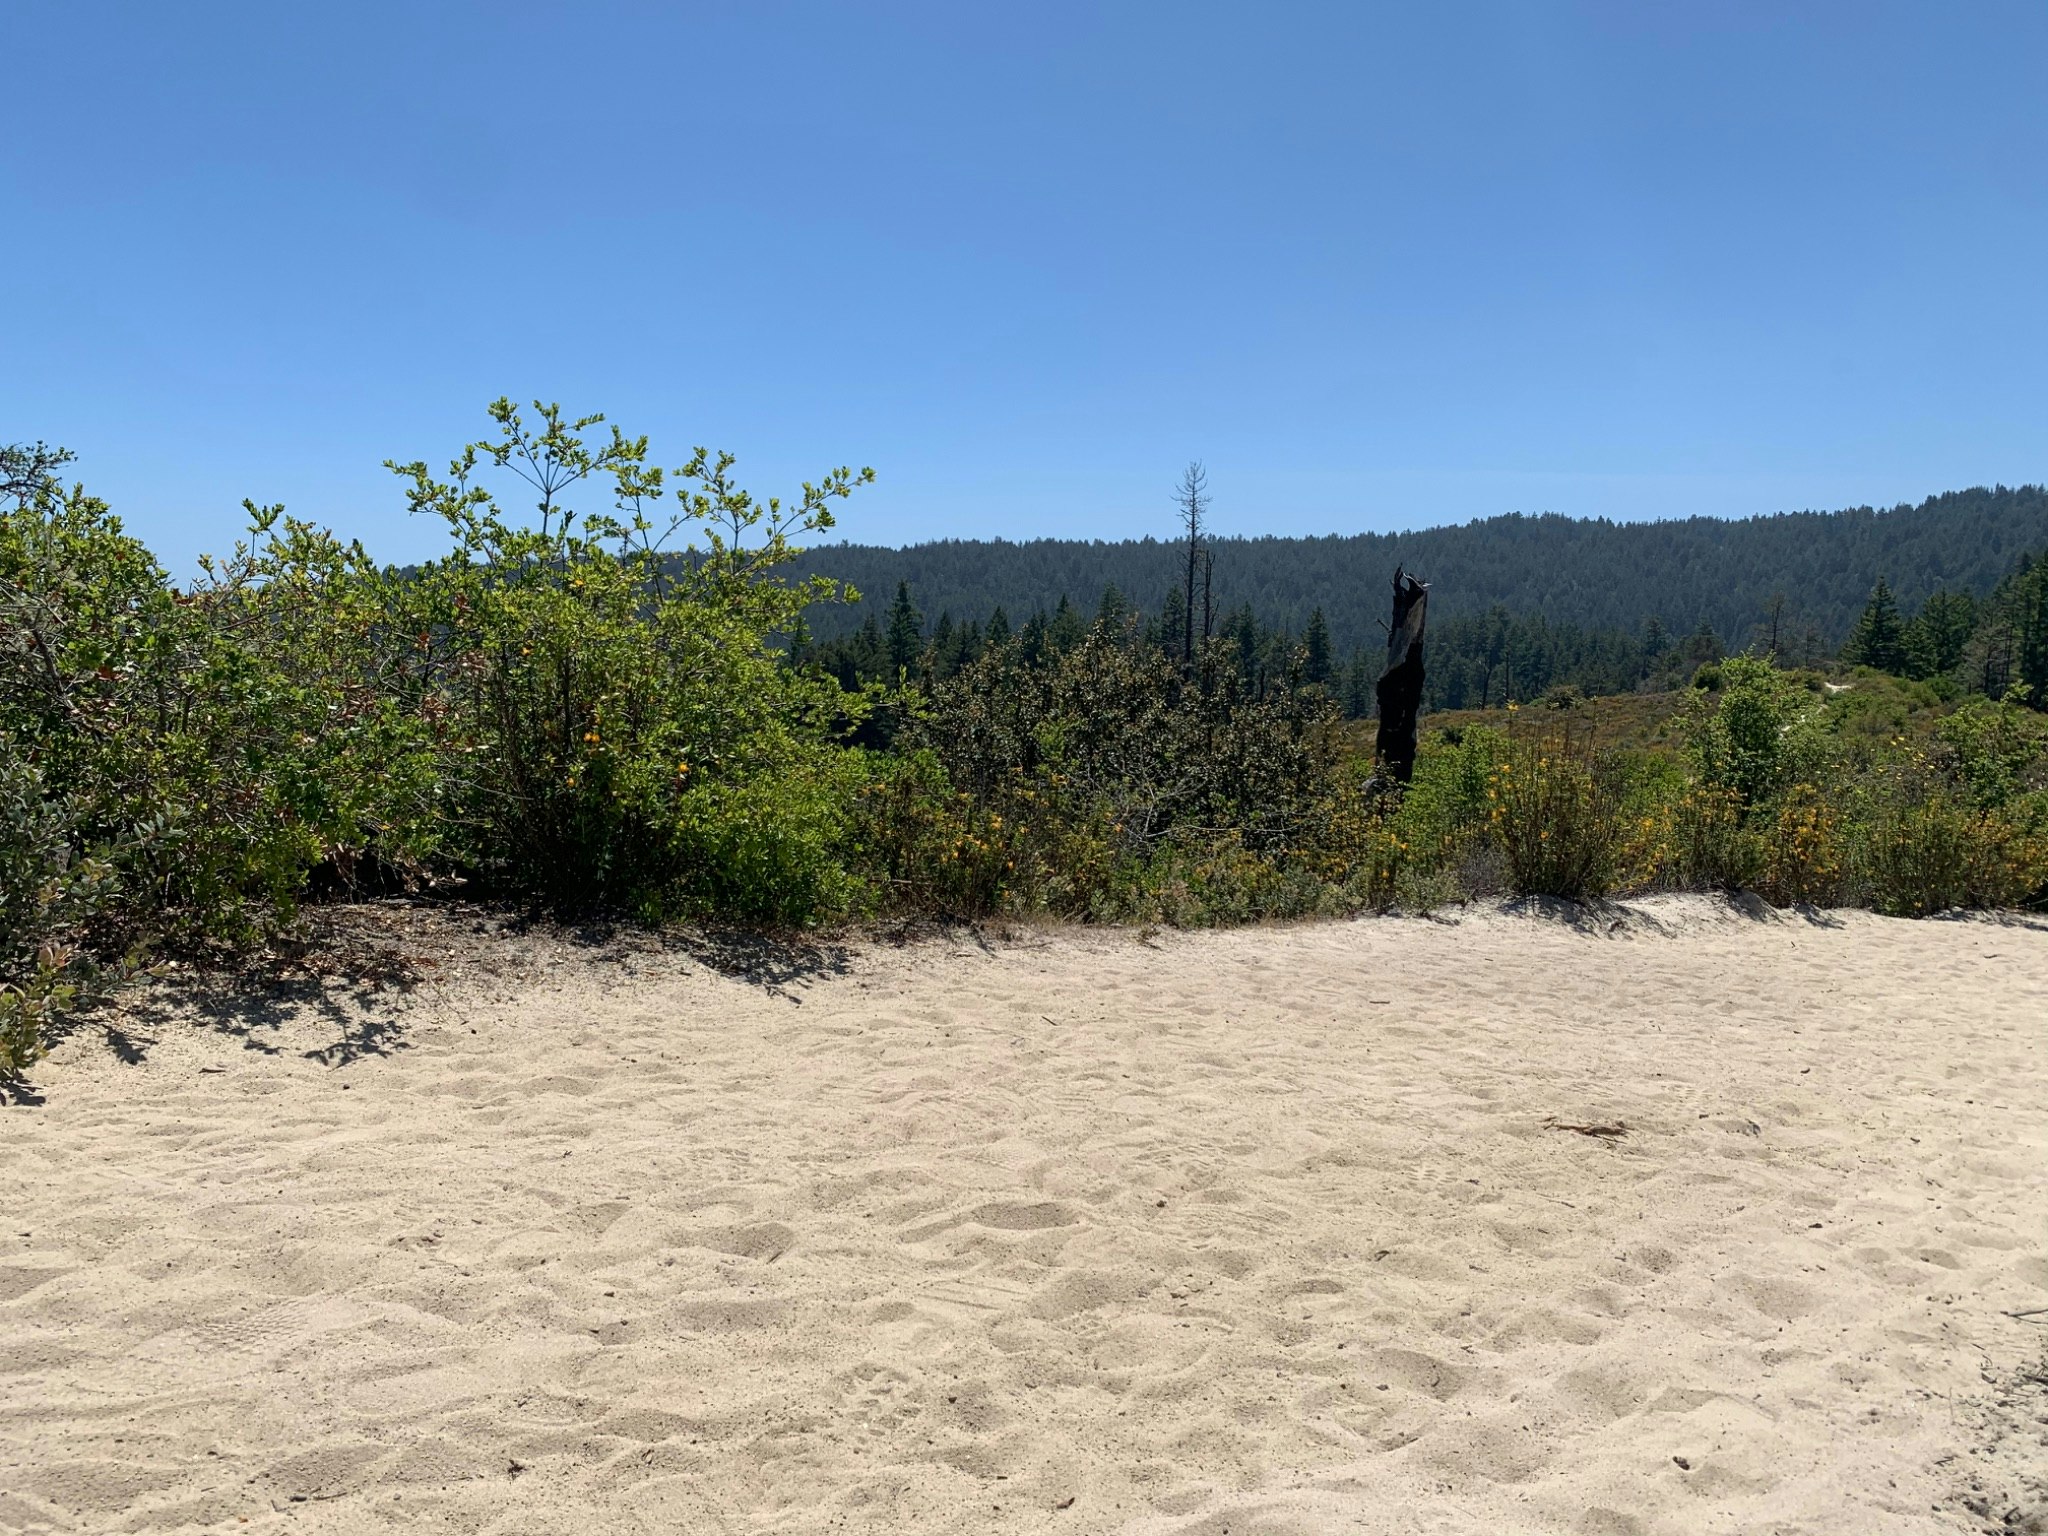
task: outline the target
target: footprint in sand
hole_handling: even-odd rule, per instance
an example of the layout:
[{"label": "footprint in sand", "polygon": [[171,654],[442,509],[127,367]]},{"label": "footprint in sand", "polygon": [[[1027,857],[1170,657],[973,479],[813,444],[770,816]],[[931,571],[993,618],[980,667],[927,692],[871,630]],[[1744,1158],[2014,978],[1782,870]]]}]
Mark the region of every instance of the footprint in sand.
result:
[{"label": "footprint in sand", "polygon": [[977,1208],[968,1219],[981,1226],[1008,1231],[1033,1231],[1077,1224],[1081,1218],[1067,1206],[1059,1202],[993,1202]]}]

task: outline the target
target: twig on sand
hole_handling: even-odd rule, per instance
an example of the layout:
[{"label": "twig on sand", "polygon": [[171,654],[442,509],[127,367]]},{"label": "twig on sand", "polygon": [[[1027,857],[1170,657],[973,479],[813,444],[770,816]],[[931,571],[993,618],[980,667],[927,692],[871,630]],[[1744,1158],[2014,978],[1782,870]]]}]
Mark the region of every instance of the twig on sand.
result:
[{"label": "twig on sand", "polygon": [[1582,1135],[1611,1141],[1624,1137],[1630,1132],[1624,1121],[1577,1123],[1562,1122],[1555,1116],[1545,1118],[1545,1127],[1554,1130],[1571,1132]]},{"label": "twig on sand", "polygon": [[2014,1311],[2012,1310],[2005,1311],[2003,1315],[2016,1320],[2041,1323],[2048,1326],[2048,1306]]}]

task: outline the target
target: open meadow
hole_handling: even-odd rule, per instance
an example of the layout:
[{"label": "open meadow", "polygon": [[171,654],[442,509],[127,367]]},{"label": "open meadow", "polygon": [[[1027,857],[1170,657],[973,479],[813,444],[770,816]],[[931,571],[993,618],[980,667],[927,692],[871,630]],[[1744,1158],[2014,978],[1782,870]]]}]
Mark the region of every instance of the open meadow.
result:
[{"label": "open meadow", "polygon": [[1195,933],[1037,928],[793,944],[571,932],[398,903],[337,910],[260,975],[153,981],[58,1042],[0,1144],[0,1528],[29,1532],[946,1532],[1899,1533],[2042,1529],[2048,1404],[2048,931],[2034,918],[1917,921],[1676,895],[1575,913],[1479,904],[1440,914]]}]

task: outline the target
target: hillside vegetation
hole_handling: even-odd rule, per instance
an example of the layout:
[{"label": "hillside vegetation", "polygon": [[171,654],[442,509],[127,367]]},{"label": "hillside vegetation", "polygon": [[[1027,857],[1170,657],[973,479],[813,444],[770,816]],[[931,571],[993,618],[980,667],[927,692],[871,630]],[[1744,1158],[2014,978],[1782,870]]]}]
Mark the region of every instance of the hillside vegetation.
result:
[{"label": "hillside vegetation", "polygon": [[[1248,675],[1279,676],[1297,646],[1351,717],[1370,714],[1387,578],[1399,563],[1433,584],[1428,705],[1440,711],[1533,700],[1562,685],[1593,695],[1684,687],[1697,667],[1754,648],[1797,666],[1831,662],[1851,636],[1876,588],[1928,630],[1909,664],[1918,676],[1974,670],[1972,686],[1995,695],[2028,672],[2020,656],[2028,553],[2048,545],[2048,491],[2029,486],[1950,493],[1907,508],[1629,524],[1519,515],[1412,533],[1307,539],[1201,537],[1200,624],[1232,645]],[[895,550],[841,544],[809,552],[795,568],[829,571],[867,594],[861,602],[811,609],[805,623],[823,663],[845,681],[887,678],[922,646],[941,675],[975,652],[984,634],[1073,635],[1096,619],[1133,620],[1163,644],[1185,625],[1187,543],[1147,540],[1118,543],[948,541]],[[2048,681],[2047,652],[2033,682]]]},{"label": "hillside vegetation", "polygon": [[1844,686],[1752,654],[1701,664],[1655,706],[1588,705],[1570,688],[1429,734],[1411,786],[1387,782],[1345,719],[1328,634],[1292,643],[1254,626],[1205,638],[1110,602],[942,643],[899,585],[872,675],[807,639],[805,618],[842,593],[796,553],[872,475],[838,467],[785,503],[743,491],[730,457],[698,450],[673,469],[602,419],[496,403],[492,435],[462,448],[446,470],[394,462],[409,508],[446,529],[442,558],[400,571],[275,507],[249,506],[250,537],[188,585],[176,584],[103,502],[59,478],[68,456],[39,446],[0,453],[0,1076],[25,1069],[60,1021],[164,954],[215,954],[262,941],[311,896],[450,888],[561,912],[792,926],[886,913],[1206,924],[1429,905],[1484,891],[1584,899],[1644,888],[1747,888],[1777,902],[1853,903],[1901,914],[2038,902],[2048,895],[2048,741],[2025,676],[1989,697],[1957,683],[1987,625],[2013,624],[2015,667],[2033,666],[2033,604],[2048,566],[2015,567],[2006,596],[1931,626],[1873,595],[1854,629],[1858,658],[1913,669],[1960,634],[1957,667],[1914,682],[1868,667]]},{"label": "hillside vegetation", "polygon": [[[1955,491],[1893,508],[1786,513],[1741,519],[1694,518],[1636,522],[1515,514],[1409,532],[1296,538],[1214,536],[1216,609],[1230,613],[1248,604],[1264,623],[1300,636],[1320,608],[1338,652],[1377,645],[1387,579],[1398,564],[1436,584],[1436,620],[1475,618],[1496,607],[1561,626],[1634,632],[1654,617],[1676,635],[1708,624],[1730,649],[1741,649],[1771,620],[1775,598],[1782,635],[1831,652],[1843,643],[1879,576],[1887,579],[1901,603],[1916,608],[1938,589],[1988,594],[2022,554],[2048,548],[2048,487],[2031,485]],[[847,543],[814,548],[794,568],[848,582],[867,595],[867,603],[811,616],[819,639],[852,633],[871,611],[880,622],[899,581],[907,582],[924,613],[984,622],[1000,607],[1014,626],[1065,597],[1091,615],[1106,585],[1151,610],[1179,586],[1181,545],[1149,538],[1114,542],[1067,540],[944,540],[898,549]]]}]

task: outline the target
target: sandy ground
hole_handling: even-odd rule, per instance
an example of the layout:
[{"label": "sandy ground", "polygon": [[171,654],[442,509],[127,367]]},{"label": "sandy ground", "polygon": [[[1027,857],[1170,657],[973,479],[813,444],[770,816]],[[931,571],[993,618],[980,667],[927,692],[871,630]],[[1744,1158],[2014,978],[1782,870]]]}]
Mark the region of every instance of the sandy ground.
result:
[{"label": "sandy ground", "polygon": [[[2008,923],[1757,916],[1694,899],[1577,924],[1497,910],[1212,935],[1034,934],[789,950],[504,933],[491,920],[377,908],[270,986],[176,986],[64,1044],[36,1078],[42,1102],[0,1111],[0,1528],[29,1531],[882,1532],[1874,1533],[2025,1529],[2048,1513],[2048,1380],[2036,1380],[2048,1309],[2048,928]],[[1552,1127],[1551,1121],[1626,1124],[1617,1140]]]}]

